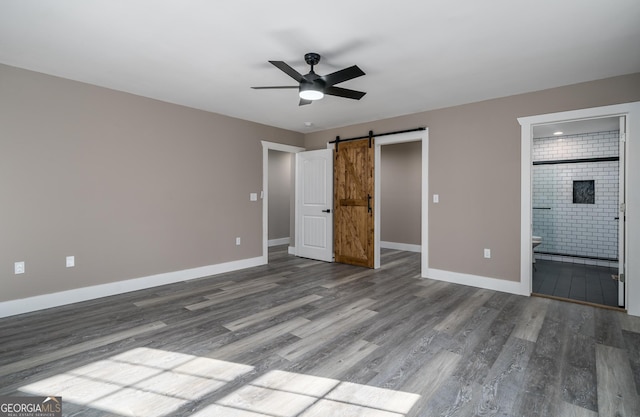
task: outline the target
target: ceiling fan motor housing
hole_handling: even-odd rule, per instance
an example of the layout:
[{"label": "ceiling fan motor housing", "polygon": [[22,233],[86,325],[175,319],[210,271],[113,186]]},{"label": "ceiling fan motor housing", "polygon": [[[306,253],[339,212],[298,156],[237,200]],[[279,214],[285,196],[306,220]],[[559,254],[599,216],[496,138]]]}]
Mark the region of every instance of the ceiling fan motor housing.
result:
[{"label": "ceiling fan motor housing", "polygon": [[321,57],[320,55],[316,53],[310,52],[311,53],[306,53],[304,57],[305,61],[308,65],[313,66],[317,65],[320,61]]}]

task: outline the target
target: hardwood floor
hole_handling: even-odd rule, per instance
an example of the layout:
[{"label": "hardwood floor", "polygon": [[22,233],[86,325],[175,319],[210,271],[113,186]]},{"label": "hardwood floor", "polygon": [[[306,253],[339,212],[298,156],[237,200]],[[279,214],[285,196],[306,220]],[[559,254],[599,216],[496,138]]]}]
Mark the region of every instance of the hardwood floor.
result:
[{"label": "hardwood floor", "polygon": [[271,250],[269,265],[18,316],[0,319],[0,395],[62,395],[64,416],[228,416],[232,417],[357,416],[369,417],[436,416],[640,416],[640,319],[618,312],[548,299],[519,296],[419,278],[420,254],[383,250],[382,268],[377,270],[305,260],[288,255],[284,246]]}]

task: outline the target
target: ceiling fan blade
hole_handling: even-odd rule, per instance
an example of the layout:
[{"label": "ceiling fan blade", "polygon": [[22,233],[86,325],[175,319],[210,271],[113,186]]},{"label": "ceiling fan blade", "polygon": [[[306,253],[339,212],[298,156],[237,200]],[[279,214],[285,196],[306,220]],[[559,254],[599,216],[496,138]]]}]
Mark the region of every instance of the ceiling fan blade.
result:
[{"label": "ceiling fan blade", "polygon": [[358,100],[360,100],[367,92],[363,92],[354,90],[332,86],[330,87],[326,87],[324,91],[325,94],[330,95]]},{"label": "ceiling fan blade", "polygon": [[327,86],[332,86],[339,83],[355,78],[365,75],[365,73],[356,65],[349,67],[321,77],[323,79]]},{"label": "ceiling fan blade", "polygon": [[288,75],[298,82],[301,82],[303,78],[302,74],[298,73],[297,71],[283,61],[269,61],[269,62]]},{"label": "ceiling fan blade", "polygon": [[312,103],[312,101],[310,100],[300,99],[299,106],[307,105]]},{"label": "ceiling fan blade", "polygon": [[253,86],[255,87],[250,87],[253,89],[299,89],[299,86]]}]

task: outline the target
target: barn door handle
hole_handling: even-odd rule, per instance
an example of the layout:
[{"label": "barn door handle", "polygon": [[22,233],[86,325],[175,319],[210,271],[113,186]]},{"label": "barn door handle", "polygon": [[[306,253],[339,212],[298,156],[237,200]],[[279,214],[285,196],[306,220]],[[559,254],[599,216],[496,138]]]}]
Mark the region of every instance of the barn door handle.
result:
[{"label": "barn door handle", "polygon": [[368,212],[370,213],[372,212],[371,201],[372,198],[370,194],[368,194],[367,201],[368,208]]},{"label": "barn door handle", "polygon": [[323,210],[321,211],[325,213],[329,213],[332,211],[329,209],[325,209],[327,210]]}]

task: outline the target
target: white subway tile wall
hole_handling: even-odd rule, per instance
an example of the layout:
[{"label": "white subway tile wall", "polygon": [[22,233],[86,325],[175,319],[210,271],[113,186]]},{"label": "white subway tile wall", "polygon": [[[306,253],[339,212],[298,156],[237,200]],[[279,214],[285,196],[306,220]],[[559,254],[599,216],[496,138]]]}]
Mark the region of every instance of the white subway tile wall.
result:
[{"label": "white subway tile wall", "polygon": [[[569,163],[533,166],[533,234],[542,237],[542,244],[536,248],[535,252],[548,252],[579,257],[618,258],[618,211],[618,161],[602,162]],[[618,156],[619,132],[612,131],[555,137],[539,138],[533,139],[533,162],[544,161]],[[574,180],[595,180],[595,204],[573,204],[573,184]],[[607,262],[567,256],[553,256],[536,254],[536,259],[556,259],[561,261],[599,265]],[[616,266],[616,262],[608,262],[607,266]]]}]

